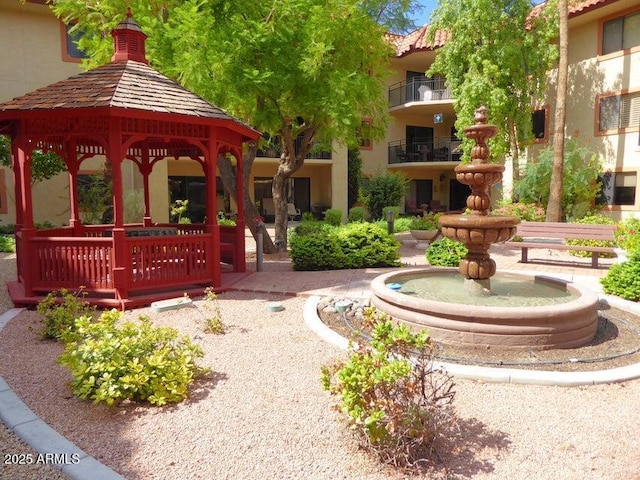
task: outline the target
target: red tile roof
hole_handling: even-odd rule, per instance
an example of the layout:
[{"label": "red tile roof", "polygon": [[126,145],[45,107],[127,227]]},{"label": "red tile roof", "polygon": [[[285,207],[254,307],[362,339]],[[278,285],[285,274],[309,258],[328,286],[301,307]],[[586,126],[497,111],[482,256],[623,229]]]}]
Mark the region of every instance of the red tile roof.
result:
[{"label": "red tile roof", "polygon": [[[450,37],[450,33],[445,31],[438,31],[435,36],[433,44],[427,42],[427,34],[429,30],[429,26],[425,25],[405,36],[395,35],[391,42],[396,48],[396,56],[400,57],[416,51],[433,49],[442,47]],[[590,11],[616,2],[618,0],[586,0],[569,6],[569,17],[571,18],[586,13]],[[546,2],[533,7],[530,16],[538,16],[542,9],[546,7]]]}]

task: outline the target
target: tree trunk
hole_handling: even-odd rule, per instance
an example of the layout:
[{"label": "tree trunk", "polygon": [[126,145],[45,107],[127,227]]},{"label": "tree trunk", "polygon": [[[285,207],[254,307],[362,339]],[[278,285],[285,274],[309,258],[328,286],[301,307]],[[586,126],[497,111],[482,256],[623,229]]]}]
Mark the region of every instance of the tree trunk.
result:
[{"label": "tree trunk", "polygon": [[563,211],[562,198],[563,188],[565,131],[566,113],[566,100],[568,69],[568,11],[567,0],[558,0],[559,16],[559,57],[556,102],[556,109],[554,121],[553,146],[553,160],[550,184],[550,195],[546,215],[546,221],[553,222],[563,221]]},{"label": "tree trunk", "polygon": [[[286,251],[287,247],[288,210],[286,194],[286,181],[297,171],[304,165],[304,160],[311,149],[317,128],[312,126],[307,126],[303,124],[296,129],[292,128],[287,124],[281,131],[281,138],[283,143],[280,161],[278,168],[273,178],[272,191],[275,213],[275,239],[274,243],[278,251]],[[298,152],[295,148],[295,139],[302,134]]]},{"label": "tree trunk", "polygon": [[[260,215],[249,195],[249,178],[251,170],[257,151],[257,142],[249,142],[247,150],[245,151],[242,159],[243,165],[243,198],[244,208],[242,212],[246,222],[246,226],[251,232],[255,240],[257,236],[257,228],[254,219]],[[218,166],[224,188],[234,200],[237,205],[236,178],[230,161],[227,157],[221,156],[218,160]],[[263,253],[276,253],[276,248],[271,238],[265,228],[263,231]]]}]

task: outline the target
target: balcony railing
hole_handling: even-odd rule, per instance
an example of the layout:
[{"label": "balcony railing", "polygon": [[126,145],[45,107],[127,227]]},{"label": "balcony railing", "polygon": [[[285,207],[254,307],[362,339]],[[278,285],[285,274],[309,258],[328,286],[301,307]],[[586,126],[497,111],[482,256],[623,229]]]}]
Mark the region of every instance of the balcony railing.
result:
[{"label": "balcony railing", "polygon": [[443,77],[431,78],[423,78],[417,77],[405,82],[400,82],[389,87],[389,106],[393,107],[412,102],[427,102],[432,101],[447,100],[452,98],[450,91],[445,85],[445,80]]},{"label": "balcony railing", "polygon": [[461,141],[454,137],[438,137],[434,139],[428,139],[414,138],[409,144],[404,140],[393,141],[388,143],[388,163],[393,164],[417,162],[454,162],[459,161],[462,153],[460,150]]}]

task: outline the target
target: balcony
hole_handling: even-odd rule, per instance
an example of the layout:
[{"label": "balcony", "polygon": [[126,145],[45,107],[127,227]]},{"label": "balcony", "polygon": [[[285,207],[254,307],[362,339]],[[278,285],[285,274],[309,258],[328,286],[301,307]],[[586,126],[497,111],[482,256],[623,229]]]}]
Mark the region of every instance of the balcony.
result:
[{"label": "balcony", "polygon": [[393,141],[388,143],[388,164],[414,163],[417,162],[456,162],[460,161],[462,151],[460,151],[461,140],[454,137],[437,137],[434,139],[428,139],[414,138],[409,144],[404,140]]},{"label": "balcony", "polygon": [[445,81],[444,77],[430,78],[422,77],[424,78],[417,77],[405,82],[400,82],[389,87],[389,107],[391,108],[413,102],[432,102],[452,99],[450,91],[445,85]]}]

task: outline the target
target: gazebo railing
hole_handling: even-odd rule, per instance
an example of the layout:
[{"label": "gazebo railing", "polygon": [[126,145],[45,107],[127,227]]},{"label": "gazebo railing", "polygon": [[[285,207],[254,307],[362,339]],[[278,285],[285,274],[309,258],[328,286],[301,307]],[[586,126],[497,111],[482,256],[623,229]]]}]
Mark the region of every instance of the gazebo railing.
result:
[{"label": "gazebo railing", "polygon": [[39,291],[50,291],[62,288],[76,289],[79,285],[84,287],[89,291],[102,291],[114,289],[112,273],[113,257],[112,241],[107,238],[79,238],[63,237],[59,238],[45,237],[35,237],[31,239],[30,257],[33,267],[30,271],[35,273],[33,280],[33,289]]},{"label": "gazebo railing", "polygon": [[133,291],[204,283],[213,281],[213,263],[210,259],[213,247],[211,235],[177,235],[161,237],[160,243],[157,237],[143,237],[127,238],[126,244],[131,257],[130,282],[130,290]]},{"label": "gazebo railing", "polygon": [[[29,255],[23,256],[19,266],[20,281],[28,288],[28,292],[39,293],[49,292],[64,288],[72,290],[82,286],[85,292],[107,298],[112,296],[117,299],[122,293],[143,294],[147,292],[168,290],[197,285],[213,285],[219,283],[221,265],[213,259],[233,264],[234,271],[244,271],[244,242],[239,242],[239,234],[244,235],[244,228],[222,226],[217,229],[219,236],[205,231],[206,225],[190,224],[155,224],[149,228],[138,224],[129,224],[125,227],[124,254],[116,266],[115,245],[112,236],[113,225],[83,226],[79,229],[63,227],[35,231],[25,239],[22,234],[16,235],[17,248],[21,251],[28,251]],[[126,272],[120,281],[115,274],[118,270]],[[217,245],[219,249],[219,255],[215,250]]]}]

